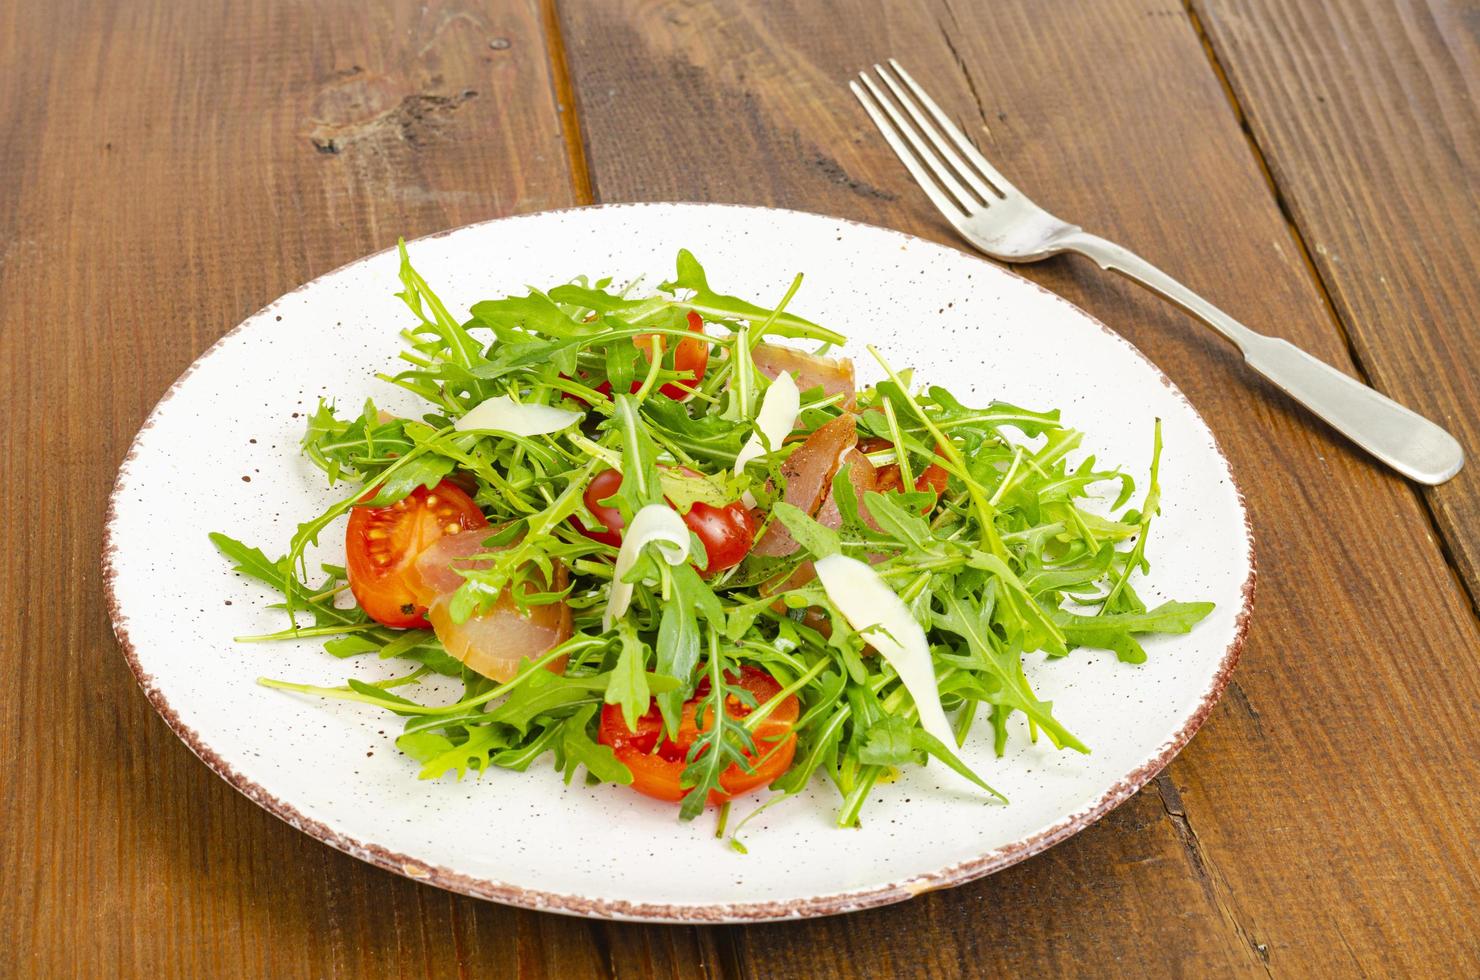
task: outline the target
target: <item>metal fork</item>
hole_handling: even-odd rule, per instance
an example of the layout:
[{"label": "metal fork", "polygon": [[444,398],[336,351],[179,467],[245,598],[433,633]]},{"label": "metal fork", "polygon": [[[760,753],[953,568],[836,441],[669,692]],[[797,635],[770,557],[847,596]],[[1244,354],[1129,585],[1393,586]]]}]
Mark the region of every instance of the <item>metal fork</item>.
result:
[{"label": "metal fork", "polygon": [[1162,296],[1215,329],[1239,348],[1250,366],[1369,453],[1411,479],[1433,485],[1451,479],[1462,467],[1465,458],[1459,443],[1443,428],[1285,341],[1253,331],[1131,251],[1057,218],[1031,201],[996,170],[895,59],[886,68],[876,64],[873,69],[894,98],[887,97],[869,74],[863,73],[849,86],[906,168],[939,211],[970,244],[992,258],[1013,263],[1035,262],[1065,252],[1077,252]]}]

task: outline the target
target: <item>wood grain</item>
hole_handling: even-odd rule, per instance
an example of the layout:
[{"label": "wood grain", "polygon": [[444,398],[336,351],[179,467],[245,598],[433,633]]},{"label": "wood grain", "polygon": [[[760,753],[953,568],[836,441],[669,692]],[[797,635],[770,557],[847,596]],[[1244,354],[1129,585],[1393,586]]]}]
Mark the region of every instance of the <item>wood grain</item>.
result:
[{"label": "wood grain", "polygon": [[[1470,920],[1480,872],[1473,841],[1480,836],[1480,761],[1460,737],[1480,697],[1480,627],[1448,567],[1418,496],[1246,371],[1230,348],[1165,305],[1080,262],[1058,261],[1023,270],[1121,330],[1164,368],[1210,421],[1240,474],[1259,536],[1261,584],[1253,631],[1235,685],[1210,723],[1157,784],[1109,822],[1042,857],[981,883],[861,917],[739,931],[736,956],[754,976],[857,975],[903,971],[960,976],[1051,964],[1067,971],[1390,973],[1437,971],[1477,956]],[[590,0],[562,5],[562,22],[594,188],[599,200],[692,198],[778,204],[874,221],[955,243],[847,94],[846,77],[869,62],[896,55],[943,101],[1012,180],[1054,211],[1134,247],[1233,312],[1350,369],[1347,346],[1246,142],[1188,15],[1178,4],[1080,3],[745,5]]]},{"label": "wood grain", "polygon": [[1454,481],[1425,493],[1473,600],[1480,609],[1480,469],[1473,464],[1480,448],[1480,291],[1480,148],[1480,10],[1468,0],[1327,0],[1292,4],[1271,0],[1193,0],[1259,148],[1335,307],[1363,372],[1381,389],[1444,423],[1464,444],[1472,462]]},{"label": "wood grain", "polygon": [[0,380],[7,436],[0,443],[0,480],[12,493],[0,531],[0,674],[0,976],[473,976],[586,977],[617,970],[691,976],[717,973],[710,937],[695,930],[605,926],[467,900],[379,871],[323,846],[253,806],[193,758],[142,698],[109,630],[99,582],[100,529],[113,474],[150,406],[193,357],[246,315],[303,281],[406,237],[509,213],[570,204],[574,192],[535,2],[242,4],[192,3],[0,3]]},{"label": "wood grain", "polygon": [[[776,204],[870,220],[950,241],[840,85],[863,62],[896,53],[969,126],[997,163],[1056,210],[1140,249],[1236,313],[1343,364],[1347,348],[1250,154],[1185,11],[1174,3],[1003,0],[986,11],[958,4],[840,2],[801,10],[703,3],[503,0],[265,5],[141,0],[111,4],[0,4],[0,373],[9,437],[0,442],[0,478],[14,493],[0,531],[0,670],[0,975],[351,976],[407,975],[636,976],[977,975],[1011,969],[1073,974],[1437,973],[1480,956],[1466,918],[1477,894],[1477,760],[1463,740],[1480,697],[1477,628],[1415,496],[1258,383],[1218,341],[1125,284],[1065,261],[1029,273],[1112,323],[1161,364],[1208,416],[1242,476],[1261,542],[1261,598],[1243,667],[1206,729],[1155,784],[1082,835],[989,880],[893,908],[821,922],[703,930],[584,923],[461,899],[367,867],[304,836],[251,805],[193,759],[140,697],[109,632],[97,580],[105,495],[132,434],[167,383],[222,332],[286,289],[395,240],[488,217],[587,200],[700,199]],[[1383,50],[1344,54],[1381,77],[1338,76],[1348,100],[1393,99],[1392,80],[1441,113],[1455,146],[1473,145],[1459,96],[1474,88],[1474,45],[1445,26],[1464,20],[1459,7],[1403,7],[1402,36],[1421,49],[1417,71],[1390,34],[1352,27],[1384,22],[1377,0],[1363,0],[1338,39]],[[1426,315],[1400,342],[1415,362],[1454,340],[1473,295],[1381,266],[1376,274],[1412,276]],[[1459,174],[1440,136],[1400,162],[1415,173]],[[1295,209],[1303,229],[1352,203],[1310,191]],[[1352,317],[1332,290],[1365,366],[1387,385]],[[1311,71],[1305,48],[1261,55]],[[1434,24],[1463,82],[1444,78]],[[1428,238],[1386,241],[1428,256]]]}]

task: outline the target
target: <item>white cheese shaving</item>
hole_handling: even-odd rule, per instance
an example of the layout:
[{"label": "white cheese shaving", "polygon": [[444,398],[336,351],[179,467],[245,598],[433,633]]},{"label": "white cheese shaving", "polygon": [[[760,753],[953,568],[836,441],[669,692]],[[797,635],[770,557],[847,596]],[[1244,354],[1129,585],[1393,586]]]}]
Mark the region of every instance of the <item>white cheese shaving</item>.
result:
[{"label": "white cheese shaving", "polygon": [[582,418],[582,413],[540,404],[515,402],[509,395],[499,395],[487,399],[460,418],[454,425],[457,431],[495,431],[525,437],[554,433],[566,428]]},{"label": "white cheese shaving", "polygon": [[630,605],[634,587],[623,579],[636,563],[643,549],[649,544],[658,544],[661,557],[671,565],[678,565],[687,559],[690,545],[690,531],[679,515],[672,509],[662,504],[649,504],[638,511],[630,525],[623,531],[623,538],[615,564],[609,597],[603,618],[603,630],[609,630],[615,621],[625,614]]},{"label": "white cheese shaving", "polygon": [[[793,429],[800,411],[800,393],[791,374],[783,370],[771,383],[764,396],[754,424],[755,431],[751,434],[738,453],[733,473],[740,476],[748,462],[778,448]],[[746,507],[754,507],[756,502],[748,490],[742,497]]]},{"label": "white cheese shaving", "polygon": [[916,704],[923,729],[951,750],[955,750],[955,739],[942,708],[931,656],[924,631],[895,591],[866,563],[841,555],[832,555],[815,561],[816,573],[828,596],[855,631],[865,635],[868,642],[895,670]]}]

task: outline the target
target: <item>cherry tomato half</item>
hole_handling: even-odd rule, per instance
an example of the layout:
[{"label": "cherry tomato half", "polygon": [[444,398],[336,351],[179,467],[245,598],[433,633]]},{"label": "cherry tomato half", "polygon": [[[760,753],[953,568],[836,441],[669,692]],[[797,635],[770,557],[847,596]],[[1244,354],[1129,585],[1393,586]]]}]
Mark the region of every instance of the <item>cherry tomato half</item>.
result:
[{"label": "cherry tomato half", "polygon": [[949,474],[944,468],[935,463],[931,463],[916,479],[916,489],[922,491],[928,489],[933,491],[938,495],[944,493],[948,486]]},{"label": "cherry tomato half", "polygon": [[[698,707],[710,692],[708,678],[699,683],[694,697],[685,702],[676,739],[664,735],[662,718],[655,704],[639,719],[636,730],[628,729],[618,704],[603,707],[598,736],[600,742],[611,747],[619,760],[633,773],[633,790],[661,800],[679,802],[688,791],[679,783],[689,752],[702,731],[707,731],[713,720],[707,716],[701,729],[697,720]],[[797,696],[789,695],[757,725],[753,734],[757,752],[746,756],[752,773],[733,763],[720,778],[721,790],[711,791],[707,804],[714,805],[775,781],[789,768],[795,756],[796,736],[792,730],[800,712]],[[738,675],[728,674],[727,681],[751,693],[759,707],[780,693],[781,685],[765,671],[745,664]],[[726,712],[731,718],[744,719],[752,710],[733,696],[727,699]]]},{"label": "cherry tomato half", "polygon": [[[350,588],[359,604],[372,619],[384,625],[401,628],[429,628],[424,607],[417,603],[406,577],[418,555],[443,536],[488,526],[488,522],[473,499],[455,484],[445,479],[430,491],[421,486],[396,503],[385,507],[351,507],[346,537],[347,567]],[[363,499],[372,499],[377,491],[372,489]]]},{"label": "cherry tomato half", "polygon": [[[931,463],[917,476],[914,487],[916,491],[932,491],[938,495],[944,493],[948,485],[949,475],[944,468],[935,463]],[[877,488],[880,493],[903,489],[902,475],[897,464],[889,464],[877,469]],[[878,437],[869,437],[860,441],[858,448],[866,454],[894,446],[889,440]]]},{"label": "cherry tomato half", "polygon": [[596,475],[588,485],[583,496],[586,507],[607,529],[600,531],[586,528],[577,518],[572,517],[571,521],[581,533],[590,538],[615,547],[620,547],[624,522],[620,512],[616,506],[602,503],[616,494],[622,484],[622,475],[619,470],[609,469]]},{"label": "cherry tomato half", "polygon": [[700,337],[683,339],[677,344],[674,354],[674,371],[681,373],[688,373],[692,381],[680,380],[664,384],[660,389],[662,393],[675,400],[681,400],[696,388],[705,375],[709,358],[709,345],[703,338],[704,324],[701,316],[696,311],[689,311],[687,317],[689,330]]},{"label": "cherry tomato half", "polygon": [[[713,574],[739,564],[754,545],[756,529],[755,518],[742,502],[736,501],[722,507],[717,507],[701,502],[694,503],[688,513],[681,516],[686,525],[698,536],[706,554],[706,560],[699,570],[704,574]],[[607,529],[603,531],[588,529],[575,517],[571,521],[583,535],[615,547],[620,547],[624,522],[618,508],[601,502],[613,497],[622,484],[622,474],[616,470],[606,470],[596,476],[586,488],[583,498],[588,509]]]},{"label": "cherry tomato half", "polygon": [[706,562],[700,570],[705,575],[715,574],[739,564],[750,551],[755,541],[756,523],[751,511],[741,502],[737,501],[723,507],[717,507],[701,502],[695,502],[687,514],[681,515],[686,525],[698,536],[706,552]]},{"label": "cherry tomato half", "polygon": [[[659,388],[660,392],[673,400],[680,401],[687,397],[704,377],[709,359],[709,344],[703,339],[704,325],[701,315],[694,311],[687,313],[688,330],[701,336],[681,340],[675,349],[673,359],[673,370],[682,374],[687,373],[693,381],[681,379],[663,384]],[[640,334],[633,337],[633,341],[651,364],[653,354],[653,334]],[[610,381],[604,381],[594,389],[609,397],[613,389]],[[657,335],[659,352],[667,352],[667,335]],[[629,391],[635,393],[642,387],[642,379],[633,379]],[[575,396],[567,393],[564,397],[581,400]]]}]

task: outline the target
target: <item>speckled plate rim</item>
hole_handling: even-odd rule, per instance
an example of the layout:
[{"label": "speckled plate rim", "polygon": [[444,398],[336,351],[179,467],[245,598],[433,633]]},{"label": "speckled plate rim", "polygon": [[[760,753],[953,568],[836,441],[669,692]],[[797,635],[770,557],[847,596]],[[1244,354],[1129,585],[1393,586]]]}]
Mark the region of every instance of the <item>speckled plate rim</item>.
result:
[{"label": "speckled plate rim", "polygon": [[[278,306],[285,298],[311,288],[343,270],[393,250],[388,248],[341,265],[290,291],[242,321],[211,345],[177,378],[152,409],[122,462],[109,499],[102,544],[102,565],[105,599],[113,629],[127,662],[146,697],[167,724],[201,761],[239,792],[286,823],[336,849],[374,866],[451,891],[526,909],[605,919],[673,923],[740,923],[819,917],[883,906],[978,879],[1036,855],[1089,826],[1136,793],[1169,764],[1203,724],[1229,682],[1246,640],[1256,590],[1257,570],[1253,530],[1243,492],[1211,428],[1174,383],[1131,342],[1073,303],[1004,267],[979,258],[983,265],[1028,284],[1092,323],[1144,362],[1207,432],[1214,451],[1227,469],[1243,522],[1249,567],[1231,640],[1198,704],[1181,728],[1149,758],[1114,785],[1096,802],[1067,815],[1041,832],[939,870],[875,887],[780,902],[686,905],[605,900],[553,892],[465,875],[343,834],[301,812],[237,771],[176,713],[154,679],[142,667],[117,596],[118,552],[114,539],[119,496],[138,453],[142,436],[194,371],[232,337]],[[901,242],[976,256],[906,233],[835,216],[763,206],[690,202],[647,202],[594,205],[506,216],[433,233],[415,241],[435,240],[467,229],[503,222],[518,222],[560,212],[662,208],[704,208],[750,210],[822,218],[891,235]]]}]

